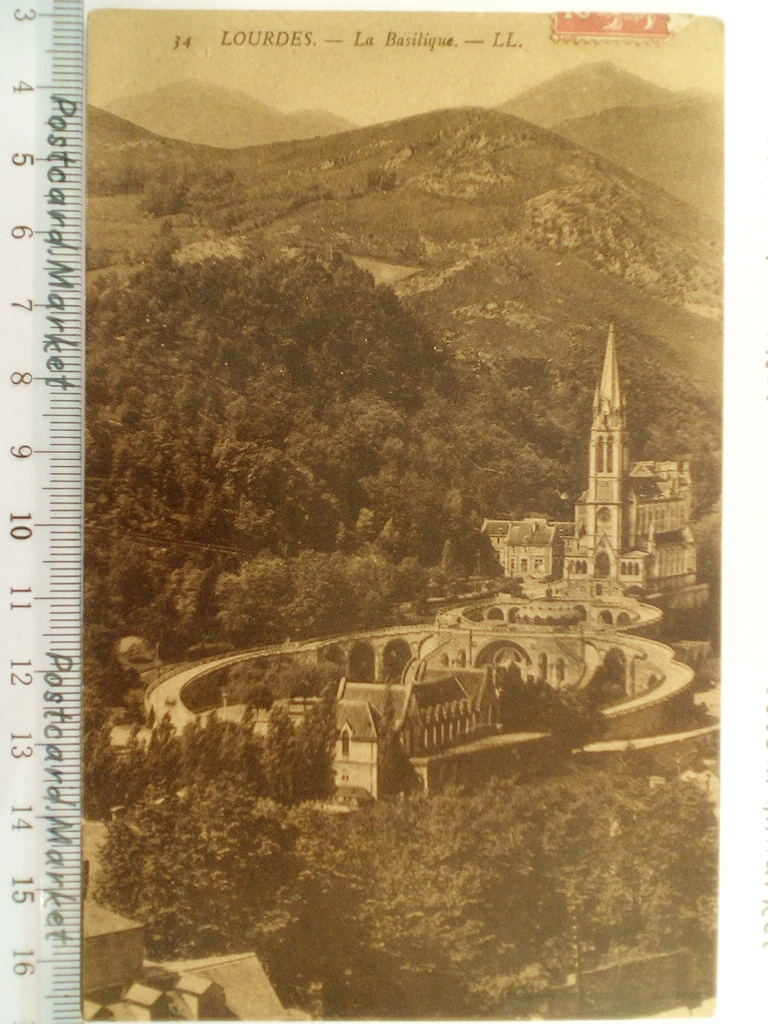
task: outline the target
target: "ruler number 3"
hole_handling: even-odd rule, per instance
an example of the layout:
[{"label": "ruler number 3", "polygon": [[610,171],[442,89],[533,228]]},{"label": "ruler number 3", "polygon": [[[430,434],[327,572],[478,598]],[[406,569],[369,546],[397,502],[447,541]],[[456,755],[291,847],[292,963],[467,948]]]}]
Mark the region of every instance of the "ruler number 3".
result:
[{"label": "ruler number 3", "polygon": [[38,14],[34,9],[30,9],[25,12],[17,8],[14,12],[14,18],[18,21],[25,21],[34,20]]}]

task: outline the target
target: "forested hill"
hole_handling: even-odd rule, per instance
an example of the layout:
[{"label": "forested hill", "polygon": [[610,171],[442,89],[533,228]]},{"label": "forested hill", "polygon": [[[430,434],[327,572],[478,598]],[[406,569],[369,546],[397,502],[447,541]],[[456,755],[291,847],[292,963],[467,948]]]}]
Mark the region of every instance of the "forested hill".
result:
[{"label": "forested hill", "polygon": [[699,515],[706,514],[719,493],[721,323],[718,227],[684,203],[542,128],[494,110],[444,110],[327,137],[231,151],[164,139],[104,113],[89,118],[89,197],[87,641],[105,664],[117,637],[133,634],[161,642],[164,657],[184,657],[192,645],[260,643],[391,622],[401,604],[462,587],[457,579],[489,565],[476,529],[485,515],[540,513],[568,521],[586,478],[586,436],[609,323],[615,322],[635,459],[692,456]]},{"label": "forested hill", "polygon": [[[248,249],[222,258],[175,248],[170,234],[130,280],[104,273],[90,283],[88,317],[87,620],[91,643],[106,650],[118,636],[134,633],[160,641],[167,656],[204,642],[255,643],[386,622],[400,602],[426,596],[430,572],[434,583],[483,567],[477,526],[486,513],[536,511],[570,519],[573,499],[583,485],[591,397],[604,346],[604,327],[586,332],[560,363],[510,356],[490,365],[444,352],[424,324],[407,312],[392,292],[338,253],[292,254],[273,260]],[[698,453],[697,466],[706,466],[706,452],[718,448],[716,408],[677,372],[660,376],[652,357],[623,338],[622,361],[638,455]],[[701,496],[714,496],[711,479]]]},{"label": "forested hill", "polygon": [[562,359],[580,327],[617,320],[644,334],[644,344],[655,348],[661,364],[671,356],[687,363],[691,375],[713,395],[720,393],[722,228],[668,193],[551,132],[505,113],[474,108],[438,111],[327,137],[226,151],[146,137],[139,142],[99,131],[89,149],[89,231],[92,268],[133,266],[145,256],[163,219],[172,221],[183,245],[206,238],[249,241],[276,255],[294,249],[334,246],[392,285],[407,307],[422,317],[442,344],[492,360],[499,352]]}]

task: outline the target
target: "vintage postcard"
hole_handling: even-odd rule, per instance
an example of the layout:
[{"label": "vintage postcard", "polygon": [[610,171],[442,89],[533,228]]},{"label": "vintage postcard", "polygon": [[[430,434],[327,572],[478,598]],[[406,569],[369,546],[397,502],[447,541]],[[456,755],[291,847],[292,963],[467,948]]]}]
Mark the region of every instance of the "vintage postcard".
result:
[{"label": "vintage postcard", "polygon": [[709,1016],[716,1012],[718,933],[721,504],[724,208],[723,23],[707,16],[586,14],[97,10],[89,18],[86,560],[84,643],[84,1015],[87,1020],[356,1019],[595,1019]]}]

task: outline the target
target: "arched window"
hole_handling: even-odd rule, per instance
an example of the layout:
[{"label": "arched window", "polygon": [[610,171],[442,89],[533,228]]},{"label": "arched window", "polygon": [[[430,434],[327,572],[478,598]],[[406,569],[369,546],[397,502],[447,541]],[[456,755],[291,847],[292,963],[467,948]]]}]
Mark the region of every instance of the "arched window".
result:
[{"label": "arched window", "polygon": [[595,575],[599,577],[608,577],[610,574],[610,560],[608,554],[604,551],[600,551],[596,557],[595,562]]},{"label": "arched window", "polygon": [[556,679],[558,683],[563,683],[565,679],[565,663],[563,658],[558,658],[556,664]]},{"label": "arched window", "polygon": [[343,732],[341,737],[342,757],[348,758],[350,754],[350,737],[347,731]]},{"label": "arched window", "polygon": [[539,678],[543,681],[547,681],[548,669],[548,661],[546,653],[542,652],[539,656],[538,662],[539,672]]},{"label": "arched window", "polygon": [[613,472],[613,442],[610,438],[607,442],[606,459],[606,471],[609,473]]},{"label": "arched window", "polygon": [[597,472],[600,473],[604,472],[605,458],[605,443],[603,438],[600,438],[597,447]]}]

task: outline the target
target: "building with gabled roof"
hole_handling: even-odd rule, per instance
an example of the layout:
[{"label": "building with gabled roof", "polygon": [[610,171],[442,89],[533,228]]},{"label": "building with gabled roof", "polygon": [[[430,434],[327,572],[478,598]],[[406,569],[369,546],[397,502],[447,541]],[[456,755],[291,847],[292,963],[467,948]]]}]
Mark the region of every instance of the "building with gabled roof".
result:
[{"label": "building with gabled roof", "polygon": [[[378,792],[379,737],[380,711],[369,700],[348,698],[342,695],[337,700],[336,708],[337,736],[334,766],[336,786],[342,796],[345,790],[360,789],[367,791],[376,799]],[[385,689],[380,683],[378,689]]]},{"label": "building with gabled roof", "polygon": [[343,797],[345,790],[360,787],[377,798],[379,761],[383,728],[391,728],[407,757],[432,755],[462,744],[466,744],[497,731],[498,704],[490,667],[481,669],[428,669],[426,663],[406,683],[396,684],[340,682],[337,694],[337,740],[334,764],[338,794]]},{"label": "building with gabled roof", "polygon": [[562,542],[559,523],[549,522],[545,517],[532,516],[519,520],[485,519],[480,530],[487,538],[506,576],[544,580],[558,574],[562,567]]}]

